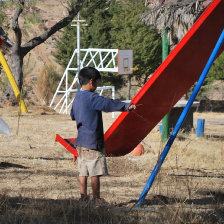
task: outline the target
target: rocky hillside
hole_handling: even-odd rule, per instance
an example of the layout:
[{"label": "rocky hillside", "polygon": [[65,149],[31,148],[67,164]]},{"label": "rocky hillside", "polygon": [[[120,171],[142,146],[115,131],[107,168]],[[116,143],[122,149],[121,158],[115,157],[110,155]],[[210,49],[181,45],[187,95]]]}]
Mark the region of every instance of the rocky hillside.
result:
[{"label": "rocky hillside", "polygon": [[[30,35],[25,39],[27,40],[33,37],[41,34],[44,30],[45,29],[50,27],[65,16],[67,11],[65,7],[65,2],[67,1],[59,0],[50,0],[46,1],[40,0],[42,1],[37,1],[34,9],[37,13],[38,11],[39,16],[41,19],[41,24],[37,24],[33,25],[28,33]],[[61,73],[60,67],[55,63],[55,59],[52,55],[55,51],[56,50],[55,45],[55,40],[60,33],[61,32],[57,32],[56,34],[51,37],[44,43],[35,48],[31,53],[29,62],[28,63],[29,55],[26,59],[28,64],[27,66],[29,70],[30,67],[30,72],[26,71],[28,76],[32,75],[36,75],[45,64],[53,64]]]}]

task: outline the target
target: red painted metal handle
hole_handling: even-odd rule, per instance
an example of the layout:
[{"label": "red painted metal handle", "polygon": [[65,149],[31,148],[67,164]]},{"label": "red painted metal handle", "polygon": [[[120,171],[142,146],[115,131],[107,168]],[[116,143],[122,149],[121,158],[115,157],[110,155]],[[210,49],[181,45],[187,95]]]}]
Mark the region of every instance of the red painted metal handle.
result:
[{"label": "red painted metal handle", "polygon": [[56,138],[55,140],[57,141],[63,146],[71,153],[75,156],[74,157],[73,161],[77,159],[75,158],[79,156],[77,150],[74,148],[74,144],[76,139],[74,138],[67,139],[63,139],[60,135],[56,134]]}]

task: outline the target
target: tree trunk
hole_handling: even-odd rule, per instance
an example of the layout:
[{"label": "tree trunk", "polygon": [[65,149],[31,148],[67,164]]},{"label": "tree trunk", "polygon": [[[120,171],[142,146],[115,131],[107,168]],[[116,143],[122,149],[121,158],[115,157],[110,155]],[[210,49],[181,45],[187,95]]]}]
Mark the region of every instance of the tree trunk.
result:
[{"label": "tree trunk", "polygon": [[[22,90],[23,82],[23,69],[22,71],[23,63],[23,58],[22,54],[17,51],[12,50],[12,53],[10,54],[8,54],[7,58],[8,64],[14,77],[20,91]],[[12,101],[13,104],[15,104],[16,100],[14,92],[11,86],[10,82],[9,81],[7,88],[4,93],[3,95],[3,99]]]},{"label": "tree trunk", "polygon": [[[23,11],[25,3],[25,0],[18,0],[19,3],[16,11],[12,19],[12,29],[15,35],[15,42],[12,46],[10,54],[8,54],[8,64],[11,70],[20,91],[22,90],[23,82],[23,60],[26,54],[37,46],[44,42],[51,36],[59,30],[63,28],[69,24],[77,14],[80,10],[84,1],[85,0],[77,0],[76,4],[72,2],[68,11],[68,15],[59,21],[54,25],[39,36],[33,38],[23,45],[22,45],[22,34],[21,30],[19,26],[19,16]],[[13,91],[10,82],[7,89],[3,94],[1,99],[5,100],[9,100],[16,103],[16,98]],[[0,34],[5,33],[0,26]]]}]

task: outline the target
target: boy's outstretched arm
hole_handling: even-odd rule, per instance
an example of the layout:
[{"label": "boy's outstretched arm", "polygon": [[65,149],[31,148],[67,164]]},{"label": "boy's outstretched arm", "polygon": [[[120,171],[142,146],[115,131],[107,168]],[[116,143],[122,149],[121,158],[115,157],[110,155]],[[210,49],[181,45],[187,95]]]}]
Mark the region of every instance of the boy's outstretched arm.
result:
[{"label": "boy's outstretched arm", "polygon": [[107,112],[120,111],[130,111],[134,109],[135,109],[136,106],[134,104],[130,103],[126,103],[118,100],[114,100],[109,98],[105,98],[101,96],[100,96],[96,93],[95,93],[92,98],[92,107],[96,110]]}]

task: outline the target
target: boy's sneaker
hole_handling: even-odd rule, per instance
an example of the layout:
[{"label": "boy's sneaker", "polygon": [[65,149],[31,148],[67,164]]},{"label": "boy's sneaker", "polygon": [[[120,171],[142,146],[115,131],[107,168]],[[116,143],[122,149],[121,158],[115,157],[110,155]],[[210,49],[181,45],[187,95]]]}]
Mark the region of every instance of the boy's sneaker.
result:
[{"label": "boy's sneaker", "polygon": [[103,207],[111,205],[108,203],[108,201],[107,203],[105,199],[101,198],[93,198],[93,202],[96,207]]}]

